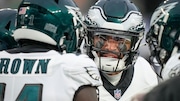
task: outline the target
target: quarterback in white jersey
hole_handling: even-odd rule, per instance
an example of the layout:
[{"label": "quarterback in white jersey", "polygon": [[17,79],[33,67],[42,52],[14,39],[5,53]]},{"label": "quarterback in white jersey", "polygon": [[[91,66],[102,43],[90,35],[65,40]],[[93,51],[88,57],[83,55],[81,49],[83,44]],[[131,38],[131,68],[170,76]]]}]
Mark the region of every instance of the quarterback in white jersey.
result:
[{"label": "quarterback in white jersey", "polygon": [[144,30],[143,19],[142,15],[131,1],[127,0],[100,0],[90,8],[88,14],[85,19],[85,22],[87,25],[88,36],[86,46],[88,50],[87,52],[90,57],[93,58],[99,69],[102,81],[103,81],[103,86],[98,87],[100,97],[100,101],[130,101],[132,97],[142,91],[147,92],[152,88],[158,84],[157,76],[149,63],[143,58],[139,56],[138,48],[144,34]]},{"label": "quarterback in white jersey", "polygon": [[98,69],[94,61],[84,54],[81,54],[79,48],[81,46],[81,42],[84,30],[82,20],[82,16],[79,9],[73,1],[69,0],[23,0],[20,4],[18,8],[16,29],[13,34],[15,41],[18,41],[19,47],[0,52],[0,101],[98,101],[97,88],[98,86],[102,85],[102,83]]},{"label": "quarterback in white jersey", "polygon": [[[110,80],[111,81],[119,80],[118,77],[120,75],[116,75],[109,77],[110,81],[109,81],[103,76],[101,76],[104,84],[101,86],[99,88],[100,101],[131,101],[132,97],[136,96],[136,94],[149,92],[152,88],[158,84],[157,76],[156,75],[152,68],[151,68],[149,64],[144,58],[140,57],[138,57],[138,58],[134,66],[135,67],[131,67],[122,73],[122,76],[120,81],[115,85],[111,84]],[[103,75],[102,72],[101,75]]]}]

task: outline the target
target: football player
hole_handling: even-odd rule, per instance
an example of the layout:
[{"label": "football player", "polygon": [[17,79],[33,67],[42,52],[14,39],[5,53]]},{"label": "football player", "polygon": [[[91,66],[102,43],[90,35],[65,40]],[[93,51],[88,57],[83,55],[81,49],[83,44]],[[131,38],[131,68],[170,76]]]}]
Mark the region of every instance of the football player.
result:
[{"label": "football player", "polygon": [[180,0],[165,0],[156,8],[151,17],[150,26],[151,26],[147,34],[147,36],[146,40],[149,44],[149,48],[151,52],[150,61],[153,66],[155,69],[161,80],[161,83],[154,88],[149,92],[147,94],[145,93],[141,93],[135,96],[132,100],[133,101],[178,101],[180,100],[179,93],[180,91],[178,87],[179,87],[179,82],[180,76],[179,78],[180,72],[180,55],[179,51],[180,47],[180,22],[180,11],[179,13],[180,7]]},{"label": "football player", "polygon": [[134,4],[134,3],[128,0],[100,0],[90,8],[88,13],[85,18],[85,22],[87,26],[87,32],[88,39],[86,43],[85,48],[87,48],[87,52],[89,55],[95,62],[99,69],[101,77],[103,82],[103,86],[98,87],[99,91],[100,101],[130,101],[133,96],[139,92],[148,92],[150,89],[158,84],[157,76],[153,70],[150,64],[143,58],[139,56],[138,48],[144,34],[144,30],[143,17],[141,13],[138,9]]},{"label": "football player", "polygon": [[83,27],[82,16],[80,10],[72,0],[23,0],[18,7],[17,22],[16,30],[14,32],[14,37],[20,46],[7,51],[0,52],[0,101],[98,101],[97,86],[102,84],[98,70],[94,61],[84,54],[81,54],[78,47],[82,44],[78,41],[82,38],[84,29]]},{"label": "football player", "polygon": [[168,1],[164,1],[163,3],[161,3],[159,7],[157,7],[153,14],[151,18],[150,26],[151,26],[148,33],[147,34],[147,39],[146,39],[149,45],[149,48],[151,52],[150,61],[153,66],[157,71],[157,74],[164,80],[166,80],[180,74],[180,50],[180,27],[180,13],[179,11],[180,7],[179,0],[172,0]]}]

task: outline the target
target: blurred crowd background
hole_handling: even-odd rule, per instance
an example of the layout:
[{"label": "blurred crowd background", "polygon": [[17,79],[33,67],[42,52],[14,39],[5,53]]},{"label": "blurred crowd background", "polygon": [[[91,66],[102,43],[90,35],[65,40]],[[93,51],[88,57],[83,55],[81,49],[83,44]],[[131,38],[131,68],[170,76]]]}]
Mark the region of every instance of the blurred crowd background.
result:
[{"label": "blurred crowd background", "polygon": [[[132,0],[138,7],[142,13],[146,16],[152,15],[151,14],[154,10],[159,4],[161,1],[164,1],[162,0]],[[80,8],[83,13],[86,14],[88,9],[89,9],[90,6],[94,4],[97,0],[74,0]],[[0,8],[10,7],[13,8],[17,8],[17,7],[22,0],[0,0]]]},{"label": "blurred crowd background", "polygon": [[[144,16],[145,21],[147,24],[148,25],[150,17],[155,9],[159,4],[159,3],[163,1],[164,0],[132,0],[136,5],[142,13]],[[80,8],[83,14],[86,14],[90,6],[94,4],[97,0],[74,0],[76,3]],[[0,8],[6,8],[8,7],[13,8],[17,8],[19,4],[22,0],[0,0]]]},{"label": "blurred crowd background", "polygon": [[[134,1],[134,3],[139,9],[143,15],[146,27],[146,31],[144,32],[147,32],[149,28],[149,26],[150,18],[156,7],[163,1],[165,0],[132,0],[133,3]],[[74,0],[79,7],[83,14],[86,15],[89,8],[89,7],[93,5],[97,0]],[[22,0],[0,0],[0,9],[3,8],[18,8],[18,6]],[[141,50],[140,55],[146,58],[147,60],[150,54],[150,52],[147,45],[146,46],[145,38],[144,38],[139,49]]]}]

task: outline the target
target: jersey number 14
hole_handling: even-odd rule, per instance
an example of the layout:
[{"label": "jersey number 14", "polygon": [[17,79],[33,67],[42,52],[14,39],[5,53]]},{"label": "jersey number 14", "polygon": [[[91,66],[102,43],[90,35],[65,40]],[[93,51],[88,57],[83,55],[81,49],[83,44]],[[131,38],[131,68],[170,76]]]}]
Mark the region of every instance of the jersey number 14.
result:
[{"label": "jersey number 14", "polygon": [[[41,101],[42,99],[42,91],[43,85],[41,84],[25,84],[21,91],[18,95],[18,96],[15,101]],[[6,88],[6,84],[4,83],[0,83],[0,101],[4,101],[4,97]]]}]

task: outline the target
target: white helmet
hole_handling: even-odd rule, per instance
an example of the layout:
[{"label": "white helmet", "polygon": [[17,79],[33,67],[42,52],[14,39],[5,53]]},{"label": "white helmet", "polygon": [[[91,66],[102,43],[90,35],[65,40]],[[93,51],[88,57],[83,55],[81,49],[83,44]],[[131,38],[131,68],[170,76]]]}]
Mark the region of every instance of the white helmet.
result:
[{"label": "white helmet", "polygon": [[[88,53],[90,57],[94,58],[94,60],[99,67],[100,70],[104,72],[118,72],[124,70],[133,65],[137,57],[138,53],[137,49],[138,49],[140,43],[143,37],[144,31],[143,19],[142,15],[137,8],[131,1],[127,0],[99,0],[95,5],[90,8],[88,14],[85,18],[85,22],[87,26],[88,35],[87,47]],[[110,37],[108,36],[112,37],[119,42],[117,47],[120,52],[119,52],[104,50],[102,48],[107,37]],[[106,53],[110,53],[119,56],[115,58],[113,57],[103,56],[101,55]],[[126,45],[125,44],[126,42],[130,42],[130,47],[128,50]],[[100,39],[99,41],[95,43],[94,37],[99,37]],[[124,39],[124,41],[120,42],[121,39]]]}]

